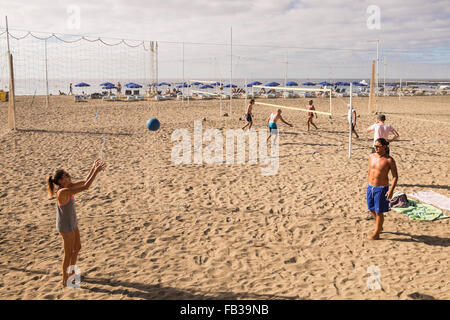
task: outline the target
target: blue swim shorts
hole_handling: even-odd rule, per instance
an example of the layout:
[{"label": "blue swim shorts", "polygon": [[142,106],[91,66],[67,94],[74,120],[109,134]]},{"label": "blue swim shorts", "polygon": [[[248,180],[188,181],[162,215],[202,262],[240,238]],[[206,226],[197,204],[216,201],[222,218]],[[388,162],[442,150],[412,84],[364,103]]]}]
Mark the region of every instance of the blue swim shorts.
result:
[{"label": "blue swim shorts", "polygon": [[270,132],[271,134],[273,130],[277,130],[277,126],[275,122],[269,122],[268,126],[270,130]]},{"label": "blue swim shorts", "polygon": [[389,212],[389,200],[387,200],[386,195],[389,189],[389,186],[373,186],[369,184],[367,188],[366,196],[368,209],[377,213]]}]

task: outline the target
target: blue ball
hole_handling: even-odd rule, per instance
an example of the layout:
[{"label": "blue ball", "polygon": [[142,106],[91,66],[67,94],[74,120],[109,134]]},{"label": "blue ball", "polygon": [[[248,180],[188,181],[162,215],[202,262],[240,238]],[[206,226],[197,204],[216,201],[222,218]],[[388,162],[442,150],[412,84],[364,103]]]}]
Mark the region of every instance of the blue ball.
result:
[{"label": "blue ball", "polygon": [[157,131],[160,127],[160,123],[158,119],[154,118],[151,118],[147,121],[146,126],[147,128],[152,131]]}]

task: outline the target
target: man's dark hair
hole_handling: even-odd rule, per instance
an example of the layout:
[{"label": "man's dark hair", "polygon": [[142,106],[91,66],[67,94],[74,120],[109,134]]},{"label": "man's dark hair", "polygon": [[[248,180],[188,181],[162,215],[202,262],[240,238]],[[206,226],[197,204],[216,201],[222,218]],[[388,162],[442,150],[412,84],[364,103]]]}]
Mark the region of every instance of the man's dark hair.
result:
[{"label": "man's dark hair", "polygon": [[250,101],[251,104],[255,102],[254,98],[253,100],[252,98]]},{"label": "man's dark hair", "polygon": [[384,114],[379,114],[378,117],[379,120],[384,121],[386,120],[386,118]]},{"label": "man's dark hair", "polygon": [[382,138],[378,138],[376,141],[380,143],[380,144],[384,146],[388,146],[389,144],[389,143],[386,139]]}]

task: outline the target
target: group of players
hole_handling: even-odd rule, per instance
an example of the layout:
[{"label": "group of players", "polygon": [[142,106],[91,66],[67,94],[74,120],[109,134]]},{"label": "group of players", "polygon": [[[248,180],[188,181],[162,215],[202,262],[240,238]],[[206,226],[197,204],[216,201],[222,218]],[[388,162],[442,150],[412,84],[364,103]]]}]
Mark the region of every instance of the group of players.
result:
[{"label": "group of players", "polygon": [[[366,192],[366,198],[367,204],[370,214],[366,219],[375,219],[375,229],[373,233],[367,237],[371,240],[376,240],[380,238],[380,234],[383,230],[384,214],[390,210],[389,201],[391,199],[398,180],[398,174],[395,161],[390,155],[389,143],[399,138],[398,132],[389,124],[385,124],[386,118],[384,114],[378,114],[376,123],[367,128],[367,132],[374,132],[372,151],[369,157],[368,182],[368,186]],[[273,132],[277,133],[277,121],[280,120],[292,128],[292,125],[284,120],[281,114],[281,108],[271,114],[267,119],[267,125],[270,132],[267,142],[271,137]],[[318,127],[313,122],[314,115],[317,119],[317,113],[313,104],[313,100],[309,100],[307,108],[307,131],[309,131],[311,124],[317,131]],[[253,123],[253,116],[252,112],[255,101],[252,99],[248,105],[246,117],[247,123],[242,129],[248,128],[250,130]],[[355,130],[357,117],[355,108],[349,105],[349,121],[353,132],[359,140],[359,136]],[[393,177],[392,183],[389,188],[389,170]],[[390,133],[394,134],[393,138],[389,138]]]}]

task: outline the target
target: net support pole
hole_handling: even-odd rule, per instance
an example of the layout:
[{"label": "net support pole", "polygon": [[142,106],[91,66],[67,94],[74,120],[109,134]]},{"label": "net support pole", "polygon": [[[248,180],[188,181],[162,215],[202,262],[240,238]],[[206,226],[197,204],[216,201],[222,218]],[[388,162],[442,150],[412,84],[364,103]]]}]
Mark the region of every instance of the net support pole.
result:
[{"label": "net support pole", "polygon": [[45,67],[46,85],[46,108],[50,107],[49,106],[49,95],[48,78],[48,70],[47,47],[47,39],[45,39]]},{"label": "net support pole", "polygon": [[348,153],[348,157],[350,160],[351,156],[352,138],[352,83],[350,83],[350,100],[348,113],[349,131],[349,138]]},{"label": "net support pole", "polygon": [[10,130],[16,130],[15,104],[15,92],[14,79],[13,60],[13,56],[10,51],[8,21],[7,17],[5,17],[6,21],[6,27],[7,43],[8,53],[9,75],[9,93],[8,120],[8,125]]},{"label": "net support pole", "polygon": [[[184,73],[184,41],[182,44],[182,85],[184,89],[185,80]],[[184,102],[184,98],[182,98],[182,102]]]},{"label": "net support pole", "polygon": [[230,120],[232,120],[232,87],[233,89],[232,82],[232,62],[233,58],[232,53],[233,55],[232,40],[232,27],[230,27]]},{"label": "net support pole", "polygon": [[368,105],[368,113],[370,114],[373,105],[374,87],[375,67],[375,61],[372,61],[371,77],[370,84],[369,102]]},{"label": "net support pole", "polygon": [[[248,93],[246,89],[245,92],[245,98],[244,109],[244,113],[248,112],[247,111],[247,93]],[[244,84],[244,88],[248,88],[246,87],[247,81],[247,76],[246,74]]]},{"label": "net support pole", "polygon": [[400,79],[399,84],[399,89],[398,94],[399,100],[400,102],[400,98],[402,90],[402,79]]}]

